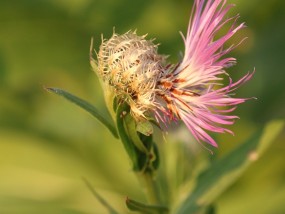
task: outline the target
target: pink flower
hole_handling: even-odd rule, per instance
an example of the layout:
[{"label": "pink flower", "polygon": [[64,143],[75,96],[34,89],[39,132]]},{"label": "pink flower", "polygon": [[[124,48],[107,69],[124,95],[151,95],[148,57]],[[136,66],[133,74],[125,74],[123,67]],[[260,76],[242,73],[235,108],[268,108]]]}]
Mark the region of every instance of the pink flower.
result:
[{"label": "pink flower", "polygon": [[[167,69],[160,77],[157,87],[159,90],[159,96],[166,102],[166,106],[158,106],[159,111],[156,111],[156,117],[163,121],[181,119],[186,125],[198,142],[206,142],[217,148],[217,143],[207,132],[225,133],[226,132],[234,134],[230,130],[224,127],[224,125],[232,125],[238,116],[228,114],[233,112],[237,105],[246,101],[246,98],[234,98],[232,92],[251,78],[254,72],[248,73],[234,84],[225,69],[236,63],[236,59],[231,57],[223,57],[237,46],[233,45],[228,48],[224,49],[224,44],[238,31],[244,27],[244,23],[234,26],[238,17],[225,18],[226,14],[233,5],[226,5],[226,0],[195,0],[187,32],[186,38],[182,35],[185,45],[185,51],[183,60],[174,68]],[[233,23],[227,33],[219,38],[216,38],[216,34],[225,24],[231,22]],[[223,76],[229,78],[229,84],[223,87]]]},{"label": "pink flower", "polygon": [[[238,31],[244,27],[244,23],[236,26],[237,17],[225,18],[226,14],[233,5],[226,5],[226,0],[195,0],[186,37],[182,35],[185,45],[184,57],[178,65],[167,65],[165,56],[158,54],[157,47],[151,40],[146,40],[144,36],[139,36],[134,32],[130,31],[122,35],[118,35],[114,32],[112,37],[108,40],[103,39],[97,57],[97,61],[91,58],[91,64],[101,80],[106,92],[111,99],[112,104],[114,95],[130,105],[130,113],[136,121],[147,120],[152,112],[157,120],[166,123],[170,121],[182,120],[199,143],[206,142],[217,148],[217,143],[207,132],[224,133],[233,133],[223,125],[232,125],[238,117],[231,114],[238,104],[245,102],[247,98],[236,98],[232,97],[234,91],[251,78],[254,72],[248,73],[237,82],[233,82],[225,70],[236,63],[235,57],[224,57],[239,44],[224,48],[224,44]],[[217,34],[221,28],[231,22],[231,26],[225,35],[217,38]],[[228,85],[223,86],[224,77],[230,80]]]}]

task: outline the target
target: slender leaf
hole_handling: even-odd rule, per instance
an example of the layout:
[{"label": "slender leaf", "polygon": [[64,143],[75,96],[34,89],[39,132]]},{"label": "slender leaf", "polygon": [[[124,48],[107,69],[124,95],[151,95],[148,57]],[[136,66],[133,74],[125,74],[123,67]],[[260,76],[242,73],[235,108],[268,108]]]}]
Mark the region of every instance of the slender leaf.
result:
[{"label": "slender leaf", "polygon": [[133,211],[138,211],[145,214],[155,214],[159,213],[163,214],[164,213],[168,213],[168,208],[164,206],[156,205],[147,205],[140,202],[138,202],[134,200],[127,198],[126,200],[126,204],[129,209]]},{"label": "slender leaf", "polygon": [[159,167],[160,163],[159,151],[157,146],[156,143],[153,143],[153,152],[154,158],[153,156],[154,161],[153,161],[152,165],[156,171]]},{"label": "slender leaf", "polygon": [[83,178],[83,182],[84,181],[86,185],[95,197],[109,212],[109,214],[120,214],[115,210],[114,210],[108,202],[97,193],[89,181],[85,178]]},{"label": "slender leaf", "polygon": [[141,140],[137,132],[136,126],[136,122],[133,117],[129,114],[125,116],[125,119],[126,129],[130,138],[133,142],[134,144],[139,150],[147,155],[149,155],[149,151],[148,150],[145,146],[143,142]]},{"label": "slender leaf", "polygon": [[266,149],[272,143],[276,137],[281,131],[284,125],[283,121],[273,121],[268,123],[264,129],[260,131],[249,140],[243,144],[226,156],[220,160],[216,161],[205,170],[198,178],[197,184],[193,191],[186,199],[182,204],[178,210],[177,214],[190,214],[195,213],[206,206],[210,204],[230,185],[240,177],[243,172],[247,169],[250,164],[257,160],[260,156]]},{"label": "slender leaf", "polygon": [[159,156],[157,148],[154,148],[155,144],[152,140],[152,136],[149,132],[149,135],[145,135],[137,131],[137,121],[130,115],[129,110],[129,106],[126,104],[121,104],[117,111],[117,126],[120,137],[129,155],[133,161],[134,165],[134,169],[136,169],[139,171],[146,171],[148,170],[153,171],[158,168],[159,164]]},{"label": "slender leaf", "polygon": [[[150,158],[155,158],[154,156],[150,154],[149,148],[144,144],[144,142],[148,143],[152,143],[152,140],[151,142],[141,141],[141,139],[138,135],[138,133],[136,130],[135,122],[133,118],[131,117],[130,112],[130,107],[125,103],[123,103],[118,106],[118,108],[116,112],[116,118],[118,133],[127,153],[133,164],[133,170],[142,172],[148,169],[149,169],[150,163],[156,159],[150,160]],[[151,136],[146,136],[145,135],[146,139],[151,139]]]},{"label": "slender leaf", "polygon": [[82,108],[88,112],[92,115],[108,128],[110,132],[114,135],[114,137],[118,138],[118,135],[114,125],[112,121],[104,116],[92,105],[86,101],[80,98],[75,96],[68,92],[61,89],[55,88],[44,88],[48,91],[54,93],[63,97],[73,103]]},{"label": "slender leaf", "polygon": [[116,114],[117,129],[118,129],[119,136],[130,159],[131,159],[133,165],[133,169],[136,171],[139,171],[140,169],[138,161],[139,159],[139,155],[138,151],[139,151],[135,146],[128,134],[125,127],[126,126],[125,122],[125,118],[129,112],[129,106],[125,104],[121,104],[118,108]]}]

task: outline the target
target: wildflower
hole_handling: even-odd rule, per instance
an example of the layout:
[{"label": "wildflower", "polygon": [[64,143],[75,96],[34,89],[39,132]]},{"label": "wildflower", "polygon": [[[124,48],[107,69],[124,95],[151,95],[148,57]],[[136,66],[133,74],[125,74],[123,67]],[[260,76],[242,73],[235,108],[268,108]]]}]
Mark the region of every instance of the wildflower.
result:
[{"label": "wildflower", "polygon": [[165,60],[165,57],[158,54],[157,51],[157,45],[153,44],[152,41],[145,40],[145,36],[137,36],[135,32],[130,31],[122,35],[119,35],[115,33],[113,35],[108,41],[103,40],[103,41],[98,54],[98,72],[103,81],[108,83],[115,92],[115,94],[129,104],[131,108],[131,114],[138,120],[146,117],[145,114],[147,111],[156,107],[155,99],[156,87],[162,68],[163,69],[162,65]]},{"label": "wildflower", "polygon": [[[238,104],[245,102],[247,98],[236,98],[232,97],[234,91],[240,86],[251,78],[254,72],[248,73],[235,83],[229,78],[229,85],[223,86],[223,76],[229,77],[225,70],[236,63],[236,59],[231,57],[223,57],[238,45],[233,45],[228,48],[224,49],[224,44],[238,31],[244,27],[244,23],[237,26],[235,24],[238,16],[225,19],[225,15],[233,5],[226,5],[226,0],[195,0],[186,36],[182,35],[185,46],[185,52],[182,61],[176,65],[168,65],[165,57],[157,53],[157,46],[143,37],[137,36],[135,32],[128,32],[120,36],[114,33],[110,40],[103,40],[98,56],[98,72],[104,82],[108,83],[118,96],[122,97],[131,107],[131,113],[136,120],[144,119],[151,111],[157,120],[166,123],[173,120],[182,120],[199,143],[206,142],[217,148],[217,142],[206,132],[226,133],[233,133],[228,129],[222,125],[232,125],[238,116],[228,114],[234,110]],[[232,21],[231,26],[226,34],[216,39],[216,34],[223,26]]]},{"label": "wildflower", "polygon": [[[217,86],[222,85],[222,75],[228,75],[224,69],[234,65],[236,61],[233,57],[221,58],[226,54],[230,52],[235,46],[233,45],[226,49],[223,48],[224,43],[234,35],[239,30],[244,27],[244,22],[236,27],[234,26],[238,16],[226,19],[224,18],[228,11],[233,5],[229,5],[225,7],[226,0],[195,0],[186,37],[183,37],[185,45],[185,51],[183,61],[178,64],[176,68],[167,75],[161,78],[158,87],[164,89],[162,96],[168,105],[166,109],[170,110],[171,115],[183,120],[186,125],[193,135],[199,142],[204,141],[216,147],[217,145],[213,138],[208,135],[206,131],[221,133],[227,132],[232,133],[229,129],[223,127],[220,125],[231,125],[238,116],[224,115],[233,111],[236,105],[242,103],[247,99],[241,98],[234,98],[230,96],[232,92],[245,82],[251,78],[254,72],[247,74],[238,81],[234,83],[230,80],[230,84],[219,89],[215,89]],[[227,33],[223,36],[215,40],[214,37],[219,29],[232,20],[234,21]],[[228,109],[222,109],[219,107],[231,107]]]}]

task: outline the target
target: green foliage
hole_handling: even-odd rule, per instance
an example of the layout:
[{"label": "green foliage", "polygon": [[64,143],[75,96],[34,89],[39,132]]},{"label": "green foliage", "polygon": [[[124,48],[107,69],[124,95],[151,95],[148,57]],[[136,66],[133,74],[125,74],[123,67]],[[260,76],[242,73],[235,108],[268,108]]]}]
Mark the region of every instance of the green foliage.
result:
[{"label": "green foliage", "polygon": [[137,148],[129,136],[128,132],[128,129],[126,129],[125,117],[129,114],[129,106],[125,105],[120,105],[118,108],[117,113],[116,120],[119,136],[130,159],[133,165],[133,170],[138,171],[140,171],[146,163],[145,159],[144,157],[142,162],[139,161],[139,156],[143,156],[145,157],[144,153],[140,152],[139,148],[138,150]]},{"label": "green foliage", "polygon": [[119,214],[104,198],[97,193],[89,181],[85,178],[83,178],[83,180],[88,188],[92,193],[97,200],[109,211],[109,214]]},{"label": "green foliage", "polygon": [[137,123],[134,119],[130,114],[130,110],[128,104],[123,103],[118,106],[116,113],[116,120],[118,132],[121,140],[131,160],[133,165],[133,170],[141,172],[147,172],[145,171],[152,172],[158,168],[159,162],[159,155],[151,136],[149,132],[147,135],[140,134],[137,130]]},{"label": "green foliage", "polygon": [[136,131],[137,131],[143,134],[144,135],[149,136],[153,134],[153,127],[151,123],[152,122],[150,122],[147,120],[140,122],[136,125]]},{"label": "green foliage", "polygon": [[267,148],[273,143],[275,139],[282,130],[284,123],[283,121],[273,121],[268,123],[264,130],[259,131],[257,134],[234,150],[226,156],[219,160],[213,163],[202,173],[200,175],[197,180],[197,183],[193,191],[188,195],[186,199],[178,210],[178,214],[187,214],[196,213],[202,208],[209,205],[228,187],[241,176],[243,172],[247,169],[250,164],[256,161]]},{"label": "green foliage", "polygon": [[137,211],[141,213],[148,214],[161,214],[168,213],[168,211],[169,211],[167,207],[155,205],[147,205],[140,202],[138,202],[129,198],[126,199],[126,204],[129,209],[133,211]]},{"label": "green foliage", "polygon": [[66,99],[82,108],[88,112],[97,119],[108,128],[111,133],[112,133],[114,137],[118,138],[118,135],[112,121],[101,113],[92,105],[86,101],[73,95],[72,94],[61,89],[55,88],[44,88],[48,91],[54,93],[63,97]]}]

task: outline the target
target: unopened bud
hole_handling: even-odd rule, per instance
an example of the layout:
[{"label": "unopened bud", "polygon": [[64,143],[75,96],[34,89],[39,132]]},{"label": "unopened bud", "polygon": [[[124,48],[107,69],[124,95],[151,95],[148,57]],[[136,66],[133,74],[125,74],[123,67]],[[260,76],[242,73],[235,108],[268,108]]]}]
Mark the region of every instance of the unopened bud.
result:
[{"label": "unopened bud", "polygon": [[163,65],[165,58],[157,53],[157,45],[153,44],[153,42],[145,39],[145,36],[139,36],[134,32],[130,31],[122,35],[115,34],[108,40],[103,40],[98,55],[98,76],[113,89],[115,93],[115,95],[121,98],[131,106],[131,114],[137,119],[144,118],[147,111],[151,108],[155,106],[155,93],[157,81],[163,69]]}]

